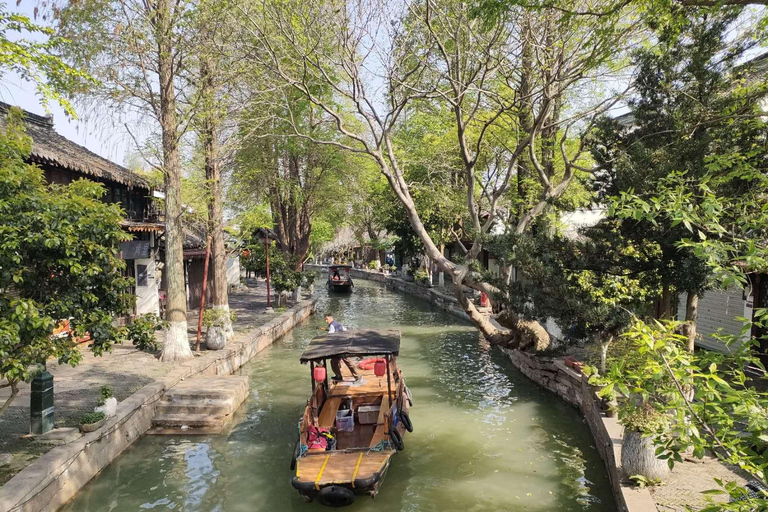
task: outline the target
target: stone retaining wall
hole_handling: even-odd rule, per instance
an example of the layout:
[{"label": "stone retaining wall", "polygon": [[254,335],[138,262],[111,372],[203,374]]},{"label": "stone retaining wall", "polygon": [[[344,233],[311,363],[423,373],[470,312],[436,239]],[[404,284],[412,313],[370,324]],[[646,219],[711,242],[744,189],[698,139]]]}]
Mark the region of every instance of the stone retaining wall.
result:
[{"label": "stone retaining wall", "polygon": [[0,488],[0,512],[45,512],[56,511],[74,497],[88,482],[117,457],[133,442],[151,427],[156,404],[167,390],[186,378],[201,375],[231,374],[262,350],[281,337],[314,312],[316,299],[309,299],[301,302],[270,322],[239,336],[222,350],[205,352],[202,356],[183,362],[166,376],[145,386],[118,405],[116,416],[111,418],[99,429],[82,437],[76,441],[54,448],[16,475]]},{"label": "stone retaining wall", "polygon": [[[562,359],[539,357],[521,351],[501,348],[514,366],[535,383],[554,393],[570,404],[580,409],[595,441],[595,445],[605,465],[617,505],[621,512],[657,512],[656,506],[648,490],[622,485],[623,476],[620,468],[622,437],[622,428],[615,418],[607,418],[599,407],[594,390],[587,382],[586,377],[565,365]],[[434,290],[381,273],[358,269],[352,269],[352,276],[382,283],[390,288],[420,297],[451,313],[467,318],[455,298],[443,295]],[[321,270],[326,267],[313,265],[312,269]]]}]

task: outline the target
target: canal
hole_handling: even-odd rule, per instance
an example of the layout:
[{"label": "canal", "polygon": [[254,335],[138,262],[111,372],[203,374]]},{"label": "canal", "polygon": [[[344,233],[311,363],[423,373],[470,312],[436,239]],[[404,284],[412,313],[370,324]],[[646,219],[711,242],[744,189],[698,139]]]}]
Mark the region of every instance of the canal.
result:
[{"label": "canal", "polygon": [[502,354],[480,342],[477,331],[469,324],[422,301],[384,289],[376,284],[358,280],[353,295],[328,297],[323,287],[319,291],[318,313],[241,369],[249,376],[252,394],[239,412],[232,431],[218,436],[144,436],[82,490],[64,510],[70,512],[116,512],[169,511],[198,512],[321,511],[322,505],[304,503],[291,485],[290,459],[297,434],[297,424],[310,391],[309,372],[297,359],[311,338],[319,334],[323,312],[330,312],[349,328],[377,328],[396,327],[402,330],[400,363],[415,399],[411,414],[415,431],[405,437],[405,450],[395,456],[379,494],[375,499],[361,497],[346,510],[392,512],[580,511],[607,512],[616,510],[607,476],[587,428],[578,411],[533,384],[512,367]]}]

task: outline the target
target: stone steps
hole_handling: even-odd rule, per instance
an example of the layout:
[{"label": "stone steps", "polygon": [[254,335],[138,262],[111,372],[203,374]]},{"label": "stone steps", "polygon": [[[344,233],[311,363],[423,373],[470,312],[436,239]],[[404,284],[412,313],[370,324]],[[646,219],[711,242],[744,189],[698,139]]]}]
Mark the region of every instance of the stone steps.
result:
[{"label": "stone steps", "polygon": [[213,376],[211,377],[196,377],[183,381],[167,391],[157,406],[153,420],[154,434],[203,433],[215,433],[221,431],[249,394],[248,381],[247,376]]}]

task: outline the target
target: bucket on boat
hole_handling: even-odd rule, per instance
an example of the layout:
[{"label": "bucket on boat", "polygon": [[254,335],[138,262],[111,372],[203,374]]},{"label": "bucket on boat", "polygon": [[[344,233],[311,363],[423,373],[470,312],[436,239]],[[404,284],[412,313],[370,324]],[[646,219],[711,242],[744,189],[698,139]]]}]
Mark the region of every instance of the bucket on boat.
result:
[{"label": "bucket on boat", "polygon": [[381,359],[378,359],[374,364],[374,373],[376,377],[382,377],[387,374],[386,373],[386,361]]}]

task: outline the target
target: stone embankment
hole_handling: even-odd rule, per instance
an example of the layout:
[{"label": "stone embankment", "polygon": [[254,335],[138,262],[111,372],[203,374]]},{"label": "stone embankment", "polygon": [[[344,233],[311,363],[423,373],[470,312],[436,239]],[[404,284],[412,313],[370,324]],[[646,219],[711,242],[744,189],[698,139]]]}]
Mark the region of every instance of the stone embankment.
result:
[{"label": "stone embankment", "polygon": [[[589,385],[585,376],[567,367],[562,359],[541,357],[517,350],[501,349],[508,357],[514,366],[535,383],[554,393],[570,404],[580,409],[595,441],[595,445],[605,465],[617,505],[622,512],[656,512],[658,508],[647,489],[641,489],[621,484],[624,477],[620,468],[622,437],[623,430],[615,418],[606,417],[599,407],[594,387]],[[444,294],[433,288],[429,288],[382,273],[353,268],[351,276],[381,283],[392,289],[416,296],[428,301],[440,308],[464,318],[468,318],[455,298]],[[316,270],[322,270],[325,266],[306,266]]]},{"label": "stone embankment", "polygon": [[258,353],[288,332],[314,312],[316,299],[309,299],[301,302],[266,324],[239,335],[222,350],[205,352],[201,356],[181,363],[169,373],[140,389],[118,405],[116,415],[108,420],[101,428],[65,445],[54,448],[17,474],[0,489],[0,512],[48,512],[55,511],[65,504],[95,476],[152,426],[158,404],[169,389],[190,378],[202,376],[231,375]]}]

